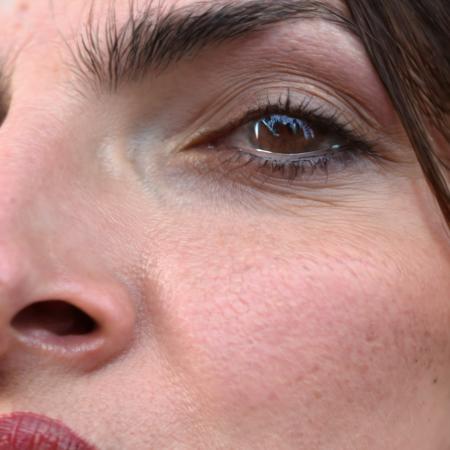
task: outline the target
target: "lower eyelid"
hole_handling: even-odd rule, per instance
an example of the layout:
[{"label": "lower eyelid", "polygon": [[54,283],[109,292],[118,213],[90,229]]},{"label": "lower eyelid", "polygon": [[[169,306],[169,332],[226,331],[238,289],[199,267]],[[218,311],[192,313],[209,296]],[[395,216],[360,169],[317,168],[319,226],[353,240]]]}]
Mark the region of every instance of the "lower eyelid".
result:
[{"label": "lower eyelid", "polygon": [[300,182],[305,181],[319,185],[326,183],[330,178],[346,172],[347,168],[359,168],[365,170],[370,159],[374,159],[379,156],[367,154],[364,150],[360,150],[348,148],[335,152],[324,153],[320,156],[312,157],[298,157],[287,163],[275,158],[261,158],[253,154],[234,148],[209,148],[200,149],[198,157],[203,161],[199,164],[207,174],[218,174],[229,178],[234,182],[241,182],[246,183],[252,180],[252,184],[260,183],[262,188],[265,181],[291,182],[296,180]]}]

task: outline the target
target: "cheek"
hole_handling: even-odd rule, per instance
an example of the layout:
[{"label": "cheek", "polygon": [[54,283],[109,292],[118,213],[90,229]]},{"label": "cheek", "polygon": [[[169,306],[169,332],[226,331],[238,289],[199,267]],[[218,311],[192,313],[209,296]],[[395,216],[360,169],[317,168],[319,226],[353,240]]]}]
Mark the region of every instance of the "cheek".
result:
[{"label": "cheek", "polygon": [[[207,401],[223,416],[225,411],[242,416],[252,411],[286,411],[294,409],[312,420],[338,414],[344,409],[363,409],[368,411],[389,400],[394,408],[399,398],[412,397],[425,377],[434,377],[430,370],[438,365],[438,358],[448,357],[448,320],[450,309],[445,300],[445,292],[450,292],[444,270],[440,273],[436,263],[424,261],[418,247],[392,246],[387,240],[371,250],[367,242],[339,245],[333,240],[322,239],[320,249],[298,240],[295,247],[276,248],[269,242],[256,243],[246,239],[232,244],[226,239],[204,248],[185,248],[177,252],[178,260],[165,260],[169,280],[177,280],[177,285],[171,287],[167,305],[167,353],[176,358]],[[410,263],[417,260],[429,267],[426,271]],[[429,285],[429,279],[436,279],[436,289]],[[211,243],[212,239],[208,238],[201,241]]]}]

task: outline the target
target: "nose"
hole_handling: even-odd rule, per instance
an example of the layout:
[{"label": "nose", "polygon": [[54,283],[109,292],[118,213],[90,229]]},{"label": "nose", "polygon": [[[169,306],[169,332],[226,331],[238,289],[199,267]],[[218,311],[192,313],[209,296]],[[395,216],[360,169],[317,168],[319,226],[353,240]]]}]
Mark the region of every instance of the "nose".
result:
[{"label": "nose", "polygon": [[[83,232],[70,224],[71,218],[64,215],[65,208],[52,193],[55,189],[54,184],[50,183],[38,193],[30,182],[30,168],[25,158],[14,158],[1,151],[2,146],[0,142],[0,369],[3,363],[14,366],[14,361],[20,361],[21,367],[29,361],[30,368],[43,364],[56,364],[90,370],[100,367],[123,353],[132,343],[135,326],[135,308],[130,290],[111,267],[102,267],[89,253],[95,255],[95,250],[88,244],[75,253],[68,243],[78,247],[83,241]],[[34,164],[33,182],[39,175],[39,164]]]},{"label": "nose", "polygon": [[32,251],[22,246],[0,240],[0,367],[2,359],[26,361],[27,355],[35,362],[40,360],[47,364],[64,364],[86,370],[92,370],[118,356],[128,347],[132,340],[135,321],[135,312],[127,290],[119,283],[109,278],[102,279],[83,272],[81,268],[76,272],[68,270],[54,272],[50,270],[41,270],[30,262],[34,258],[25,256]]}]

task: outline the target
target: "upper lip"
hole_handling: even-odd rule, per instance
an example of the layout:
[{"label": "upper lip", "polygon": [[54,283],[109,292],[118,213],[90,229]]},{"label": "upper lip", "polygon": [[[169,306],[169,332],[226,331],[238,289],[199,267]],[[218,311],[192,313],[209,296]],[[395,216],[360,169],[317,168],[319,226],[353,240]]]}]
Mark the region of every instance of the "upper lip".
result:
[{"label": "upper lip", "polygon": [[89,444],[78,436],[65,425],[58,421],[39,414],[24,412],[17,412],[0,417],[0,450],[39,450],[43,449],[62,450],[96,450],[95,447]]}]

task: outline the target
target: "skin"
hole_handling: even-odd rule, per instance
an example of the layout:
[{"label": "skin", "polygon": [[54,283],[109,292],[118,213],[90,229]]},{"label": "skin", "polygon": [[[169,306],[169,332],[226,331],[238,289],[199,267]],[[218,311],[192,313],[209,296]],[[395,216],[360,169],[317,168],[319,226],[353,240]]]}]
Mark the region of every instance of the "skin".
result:
[{"label": "skin", "polygon": [[[0,0],[0,55],[4,55],[8,114],[0,128],[0,414],[28,410],[60,419],[100,449],[167,449],[450,450],[450,247],[444,223],[397,118],[359,43],[335,26],[323,23],[289,23],[269,29],[261,38],[249,37],[202,52],[163,73],[123,86],[116,93],[97,95],[82,87],[66,62],[71,59],[63,40],[73,45],[89,12],[90,0],[54,1],[52,10],[47,0],[20,1]],[[278,95],[289,87],[299,99],[306,93],[337,108],[363,133],[378,141],[379,152],[390,157],[381,164],[366,162],[330,170],[328,180],[321,173],[289,184],[273,175],[263,184],[263,176],[227,175],[221,164],[210,164],[208,173],[193,162],[206,161],[206,151],[177,151],[189,144],[199,129],[215,130],[240,115],[254,96]],[[13,322],[18,313],[36,302],[59,299],[75,306],[93,318],[99,326],[95,336],[57,337],[37,333],[42,326],[37,319],[25,330]],[[116,0],[119,21],[126,19],[128,1]],[[106,1],[98,0],[95,16],[100,21]]]}]

